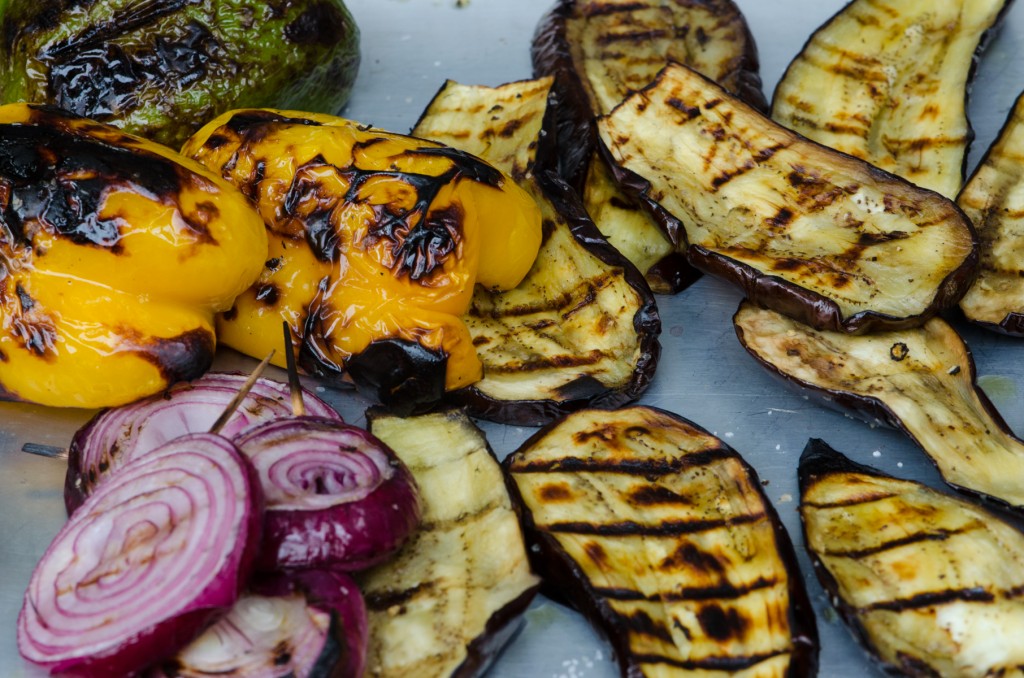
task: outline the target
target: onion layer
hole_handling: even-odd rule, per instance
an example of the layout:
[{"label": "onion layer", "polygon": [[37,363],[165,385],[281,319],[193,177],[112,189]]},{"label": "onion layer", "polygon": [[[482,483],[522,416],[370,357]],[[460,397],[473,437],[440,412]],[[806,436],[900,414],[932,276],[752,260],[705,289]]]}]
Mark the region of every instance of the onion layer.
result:
[{"label": "onion layer", "polygon": [[213,618],[233,606],[250,572],[262,522],[261,494],[251,466],[228,440],[211,434],[195,434],[180,438],[127,464],[94,491],[60,531],[33,572],[18,621],[18,646],[23,658],[56,672],[71,672],[80,676],[126,676],[175,651],[195,637]]},{"label": "onion layer", "polygon": [[355,581],[341,573],[322,571],[306,571],[276,576],[253,585],[253,590],[243,595],[230,612],[175,656],[153,671],[148,678],[207,678],[214,675],[223,678],[304,678],[357,677],[362,675],[368,639],[366,607]]},{"label": "onion layer", "polygon": [[302,417],[266,423],[237,438],[236,443],[250,457],[259,476],[267,502],[265,530],[257,567],[264,570],[324,567],[357,570],[381,562],[399,548],[417,526],[421,515],[418,491],[409,470],[388,447],[366,431],[331,420],[312,417]]},{"label": "onion layer", "polygon": [[[176,385],[163,394],[142,400],[129,405],[102,411],[76,433],[70,446],[65,489],[65,501],[69,516],[99,483],[130,460],[187,433],[208,431],[237,393],[248,377],[239,374],[209,373],[195,381]],[[289,387],[285,384],[260,377],[255,383],[243,401],[218,433],[231,439],[258,425],[269,421],[292,416]],[[341,420],[340,416],[326,403],[308,391],[304,391],[303,398],[307,412],[313,416]]]}]

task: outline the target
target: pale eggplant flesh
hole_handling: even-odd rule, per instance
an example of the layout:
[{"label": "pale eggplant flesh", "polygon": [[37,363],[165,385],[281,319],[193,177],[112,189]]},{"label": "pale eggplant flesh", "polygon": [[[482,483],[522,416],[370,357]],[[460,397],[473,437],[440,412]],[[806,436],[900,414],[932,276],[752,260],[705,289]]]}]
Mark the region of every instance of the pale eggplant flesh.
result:
[{"label": "pale eggplant flesh", "polygon": [[392,560],[357,575],[369,612],[370,639],[365,676],[369,678],[397,677],[436,678],[481,676],[522,625],[522,615],[537,592],[539,581],[531,570],[522,533],[503,483],[500,468],[483,434],[460,409],[404,418],[378,410],[367,413],[371,432],[391,447],[411,471],[419,487],[423,510],[422,526]]},{"label": "pale eggplant flesh", "polygon": [[751,299],[819,328],[858,332],[913,326],[958,302],[973,279],[977,264],[976,234],[968,219],[952,201],[857,159],[816,144],[775,123],[691,69],[675,64],[667,66],[653,84],[631,96],[598,124],[604,143],[635,191],[670,224],[684,232],[691,264],[740,286]]},{"label": "pale eggplant flesh", "polygon": [[957,199],[959,205],[973,222],[978,231],[980,242],[980,270],[978,278],[960,302],[960,307],[967,319],[983,327],[1015,336],[1024,336],[1024,177],[1020,170],[1024,157],[1024,95],[1017,100],[996,140],[983,158]]},{"label": "pale eggplant flesh", "polygon": [[669,60],[687,64],[763,111],[769,109],[761,87],[758,56],[754,40],[739,8],[730,0],[710,0],[683,2],[660,0],[559,0],[537,27],[531,50],[535,76],[555,76],[560,118],[559,132],[567,139],[561,146],[561,170],[565,179],[583,196],[585,207],[602,234],[642,271],[655,293],[676,293],[697,279],[700,274],[686,263],[685,244],[665,233],[637,201],[623,193],[596,150],[595,117],[608,113],[629,94],[647,85]]},{"label": "pale eggplant flesh", "polygon": [[932,318],[923,327],[858,336],[814,329],[774,312],[744,301],[733,319],[741,345],[771,373],[832,405],[847,409],[873,422],[889,424],[907,434],[931,458],[945,481],[955,487],[1019,509],[1024,507],[1024,442],[1015,437],[977,383],[974,362],[967,346],[957,332],[942,318]]},{"label": "pale eggplant flesh", "polygon": [[544,237],[538,257],[523,282],[512,290],[497,292],[477,287],[468,315],[463,317],[483,366],[483,380],[449,395],[451,400],[470,408],[474,415],[510,424],[535,425],[546,423],[567,412],[589,406],[614,406],[634,400],[648,387],[659,359],[661,323],[655,300],[639,271],[607,242],[594,226],[573,190],[555,175],[556,152],[549,98],[552,78],[513,82],[497,88],[445,83],[415,127],[412,133],[476,155],[512,176],[537,202],[543,215]]},{"label": "pale eggplant flesh", "polygon": [[654,408],[636,406],[619,410],[583,410],[540,431],[503,462],[507,484],[525,527],[532,560],[545,582],[545,592],[578,608],[611,642],[623,676],[808,676],[817,673],[817,629],[789,539],[754,472],[734,450],[712,435],[680,417]]},{"label": "pale eggplant flesh", "polygon": [[820,440],[809,441],[799,465],[801,512],[806,544],[817,574],[832,601],[857,638],[889,673],[913,676],[1020,676],[1024,670],[1024,558],[1024,536],[1018,528],[971,502],[949,496],[920,483],[898,479],[853,462]]},{"label": "pale eggplant flesh", "polygon": [[823,144],[865,160],[924,187],[954,198],[963,183],[968,148],[974,135],[967,117],[967,93],[982,48],[1013,0],[854,0],[814,33],[778,84],[773,99],[772,117],[781,124]]}]

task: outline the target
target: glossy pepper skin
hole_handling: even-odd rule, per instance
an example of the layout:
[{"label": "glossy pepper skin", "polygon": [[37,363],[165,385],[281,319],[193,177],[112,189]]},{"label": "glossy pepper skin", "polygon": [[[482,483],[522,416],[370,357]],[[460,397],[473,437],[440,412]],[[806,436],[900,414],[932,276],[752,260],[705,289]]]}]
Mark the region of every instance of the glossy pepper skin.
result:
[{"label": "glossy pepper skin", "polygon": [[461,316],[468,310],[475,283],[499,290],[515,287],[530,269],[541,242],[541,217],[535,202],[508,177],[476,157],[433,142],[375,130],[341,118],[285,111],[239,110],[211,122],[185,144],[183,151],[236,185],[256,203],[269,231],[270,250],[261,277],[217,322],[222,342],[252,356],[261,356],[280,343],[282,318],[299,338],[299,363],[309,372],[330,379],[346,378],[371,389],[386,404],[411,410],[436,401],[448,391],[479,380],[482,367]]},{"label": "glossy pepper skin", "polygon": [[45,0],[10,0],[0,5],[0,104],[21,101],[50,104],[177,148],[194,131],[221,112],[244,106],[273,106],[337,113],[347,101],[359,66],[359,30],[342,0]]},{"label": "glossy pepper skin", "polygon": [[99,123],[51,109],[13,103],[0,108],[0,398],[58,406],[98,407],[119,405],[159,392],[175,381],[196,378],[209,367],[215,347],[213,313],[229,308],[234,298],[255,280],[265,259],[267,240],[262,221],[242,194],[206,169],[166,148]]}]

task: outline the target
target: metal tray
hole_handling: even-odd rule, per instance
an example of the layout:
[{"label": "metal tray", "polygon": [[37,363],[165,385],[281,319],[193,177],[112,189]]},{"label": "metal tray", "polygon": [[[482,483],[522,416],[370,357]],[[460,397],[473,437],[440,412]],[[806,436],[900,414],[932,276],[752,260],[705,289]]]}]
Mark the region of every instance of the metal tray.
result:
[{"label": "metal tray", "polygon": [[[816,609],[822,644],[821,677],[880,675],[830,609],[802,548],[796,505],[796,462],[809,437],[820,437],[857,460],[901,476],[941,485],[928,459],[899,432],[870,426],[813,404],[769,376],[739,347],[730,322],[741,296],[729,286],[706,277],[678,296],[658,298],[664,322],[662,357],[655,380],[641,402],[674,411],[718,435],[754,465],[797,546],[803,572]],[[348,0],[362,32],[363,65],[346,116],[386,129],[406,132],[445,79],[490,86],[530,77],[529,43],[538,20],[554,0]],[[2,403],[0,415],[0,677],[41,676],[45,673],[22,662],[15,648],[15,621],[32,568],[65,519],[62,497],[64,463],[20,452],[25,441],[63,446],[91,413]],[[490,670],[493,678],[519,677],[610,678],[619,674],[607,645],[576,612],[539,598],[527,613],[525,627]],[[999,130],[1016,95],[1024,88],[1024,63],[1015,50],[1024,37],[1024,8],[1015,8],[982,58],[970,101],[970,116],[978,134],[970,157],[972,168]],[[843,6],[843,0],[739,0],[759,46],[765,90],[769,97],[779,77],[813,30]],[[975,355],[980,383],[1013,429],[1023,431],[1024,343],[958,324]],[[483,424],[492,446],[501,458],[513,450],[533,429]],[[352,422],[361,423],[368,402],[346,391],[321,392]],[[218,369],[248,368],[253,362],[227,350],[218,357]]]}]

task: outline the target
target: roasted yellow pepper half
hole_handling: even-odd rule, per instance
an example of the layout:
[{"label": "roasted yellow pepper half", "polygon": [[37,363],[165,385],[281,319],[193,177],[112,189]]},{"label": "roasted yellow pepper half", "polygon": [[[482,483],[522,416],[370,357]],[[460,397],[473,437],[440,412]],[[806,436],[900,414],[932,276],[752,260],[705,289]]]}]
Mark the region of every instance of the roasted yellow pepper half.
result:
[{"label": "roasted yellow pepper half", "polygon": [[233,183],[255,202],[269,232],[270,246],[265,268],[256,284],[237,299],[233,309],[217,318],[220,341],[249,355],[262,356],[281,342],[283,318],[297,335],[299,364],[318,377],[350,379],[373,388],[384,402],[394,405],[433,401],[445,392],[477,381],[483,372],[469,333],[460,318],[469,308],[475,283],[499,290],[515,287],[529,271],[541,243],[541,215],[534,201],[508,177],[476,157],[433,142],[367,128],[349,120],[323,115],[262,109],[233,111],[211,122],[187,142],[182,151]]},{"label": "roasted yellow pepper half", "polygon": [[267,241],[264,224],[247,199],[230,184],[172,150],[104,125],[47,108],[13,104],[0,107],[0,398],[57,406],[98,407],[123,404],[160,391],[175,381],[195,378],[209,368],[215,347],[214,313],[229,308],[235,297],[255,281],[265,260]]}]

